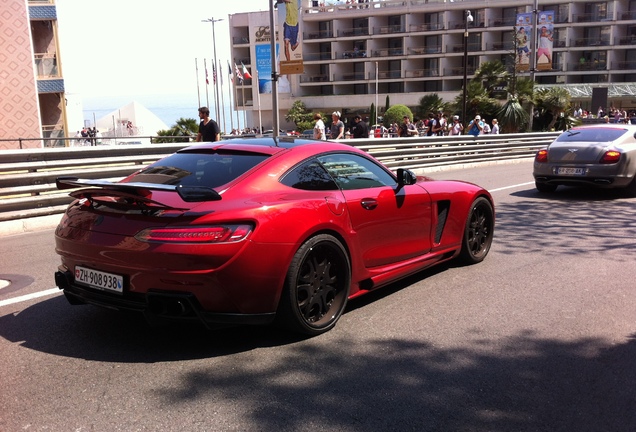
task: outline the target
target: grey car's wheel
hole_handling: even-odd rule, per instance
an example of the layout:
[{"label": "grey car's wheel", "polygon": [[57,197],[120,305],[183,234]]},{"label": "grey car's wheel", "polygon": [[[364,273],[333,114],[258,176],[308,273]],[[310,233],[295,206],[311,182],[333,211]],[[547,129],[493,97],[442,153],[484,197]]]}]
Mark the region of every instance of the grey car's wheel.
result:
[{"label": "grey car's wheel", "polygon": [[535,182],[536,189],[540,192],[543,193],[552,193],[556,191],[557,187],[557,185],[547,184],[548,183]]},{"label": "grey car's wheel", "polygon": [[630,197],[636,197],[636,176],[635,176],[625,189],[625,193]]},{"label": "grey car's wheel", "polygon": [[277,316],[277,321],[289,330],[310,335],[317,335],[325,332],[333,328],[343,312],[348,300],[351,276],[350,261],[347,253],[341,242],[333,236],[326,234],[320,234],[306,241],[297,251],[288,270]]},{"label": "grey car's wheel", "polygon": [[494,210],[489,200],[483,197],[478,197],[472,204],[467,218],[462,241],[461,251],[459,257],[464,264],[472,264],[480,262],[485,258],[488,253],[492,243],[494,232]]}]

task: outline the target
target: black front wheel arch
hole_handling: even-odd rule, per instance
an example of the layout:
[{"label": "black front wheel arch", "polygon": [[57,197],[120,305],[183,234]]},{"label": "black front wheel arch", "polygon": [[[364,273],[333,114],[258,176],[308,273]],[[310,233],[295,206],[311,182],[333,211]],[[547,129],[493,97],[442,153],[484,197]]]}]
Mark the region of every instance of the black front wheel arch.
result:
[{"label": "black front wheel arch", "polygon": [[288,269],[277,313],[277,322],[285,328],[289,330],[313,336],[321,334],[333,328],[344,311],[348,299],[351,281],[351,269],[350,260],[345,248],[337,238],[329,234],[319,234],[309,239],[302,244],[295,254]]}]

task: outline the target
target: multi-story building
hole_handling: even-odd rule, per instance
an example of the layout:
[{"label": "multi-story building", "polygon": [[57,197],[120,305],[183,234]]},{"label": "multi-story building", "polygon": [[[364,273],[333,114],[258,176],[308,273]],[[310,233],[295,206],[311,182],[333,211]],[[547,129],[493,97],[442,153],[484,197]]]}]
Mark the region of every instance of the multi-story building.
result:
[{"label": "multi-story building", "polygon": [[66,116],[66,103],[59,51],[56,8],[54,0],[2,0],[0,4],[0,102],[0,149],[34,148],[43,146],[64,145],[64,141],[47,140],[41,138],[69,137]]},{"label": "multi-story building", "polygon": [[[535,13],[533,0],[397,0],[329,1],[301,0],[301,27],[304,74],[290,75],[290,92],[279,94],[279,106],[283,115],[294,100],[301,98],[309,109],[320,111],[368,112],[372,103],[382,109],[388,94],[391,104],[399,103],[415,107],[423,95],[434,92],[446,101],[453,101],[462,90],[464,73],[471,78],[479,65],[486,61],[498,61],[515,68],[515,24],[519,14]],[[538,87],[559,85],[569,89],[575,103],[595,113],[597,108],[592,106],[592,94],[595,88],[606,89],[608,106],[630,110],[636,108],[636,0],[581,1],[577,0],[539,0],[536,12],[553,11],[553,54],[551,68],[522,72],[526,76],[533,76]],[[269,17],[267,11],[230,15],[231,50],[235,61],[258,68],[259,36],[269,29]],[[250,110],[252,126],[258,123],[255,113],[271,119],[271,104],[268,95],[257,94],[259,87],[256,82],[247,80],[238,88],[236,106]],[[467,56],[464,52],[464,34],[468,26]],[[467,24],[467,9],[474,20]]]}]

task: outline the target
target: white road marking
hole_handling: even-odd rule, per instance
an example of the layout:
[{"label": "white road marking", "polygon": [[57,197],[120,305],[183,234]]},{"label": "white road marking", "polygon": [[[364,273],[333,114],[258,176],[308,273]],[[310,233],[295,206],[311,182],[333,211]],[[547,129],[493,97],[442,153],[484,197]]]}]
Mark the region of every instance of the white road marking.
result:
[{"label": "white road marking", "polygon": [[523,183],[515,185],[498,188],[488,190],[490,191],[488,192],[497,192],[502,190],[511,189],[534,184],[534,182],[526,182],[528,183]]},{"label": "white road marking", "polygon": [[0,307],[1,307],[21,302],[30,300],[41,297],[62,293],[62,292],[58,287],[54,288],[17,297],[1,301],[0,302]]}]

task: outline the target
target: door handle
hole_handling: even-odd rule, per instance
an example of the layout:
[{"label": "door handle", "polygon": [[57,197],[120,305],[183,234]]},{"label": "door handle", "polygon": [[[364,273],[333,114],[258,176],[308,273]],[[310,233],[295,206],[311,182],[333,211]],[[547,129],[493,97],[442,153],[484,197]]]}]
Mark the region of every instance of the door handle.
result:
[{"label": "door handle", "polygon": [[368,210],[372,210],[376,208],[378,204],[377,200],[370,198],[365,198],[361,200],[361,203],[362,207]]}]

